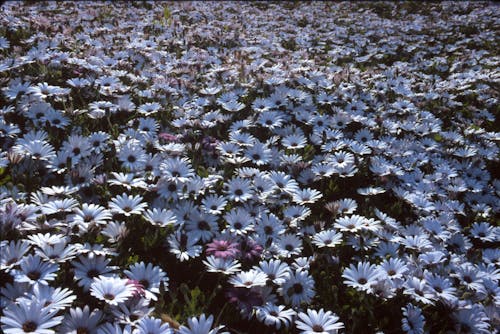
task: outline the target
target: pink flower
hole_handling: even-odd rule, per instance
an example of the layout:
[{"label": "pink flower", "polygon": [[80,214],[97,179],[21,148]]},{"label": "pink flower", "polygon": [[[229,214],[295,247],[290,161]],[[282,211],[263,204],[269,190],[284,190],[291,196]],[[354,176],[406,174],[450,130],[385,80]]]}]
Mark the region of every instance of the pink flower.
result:
[{"label": "pink flower", "polygon": [[231,258],[235,258],[239,254],[238,245],[227,240],[213,240],[211,243],[207,244],[206,255],[212,255],[218,258],[224,258],[222,259]]},{"label": "pink flower", "polygon": [[133,287],[134,289],[133,293],[133,297],[143,296],[145,295],[144,288],[144,287],[139,281],[135,280],[128,279],[127,281],[127,285],[129,285]]},{"label": "pink flower", "polygon": [[244,259],[251,260],[260,256],[263,250],[263,247],[259,244],[252,240],[248,239],[249,240],[244,240],[240,243],[240,247],[241,257]]},{"label": "pink flower", "polygon": [[159,133],[158,137],[159,136],[162,139],[168,141],[177,141],[178,139],[176,135],[174,135],[167,133]]}]

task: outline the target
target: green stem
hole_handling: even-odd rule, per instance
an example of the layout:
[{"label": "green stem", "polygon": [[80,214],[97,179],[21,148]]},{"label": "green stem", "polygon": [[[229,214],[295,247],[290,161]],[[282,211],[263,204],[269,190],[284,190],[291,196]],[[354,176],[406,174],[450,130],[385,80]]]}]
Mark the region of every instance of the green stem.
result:
[{"label": "green stem", "polygon": [[214,323],[214,326],[217,326],[219,323],[220,318],[222,315],[222,314],[226,308],[229,303],[225,302],[222,308],[218,314]]}]

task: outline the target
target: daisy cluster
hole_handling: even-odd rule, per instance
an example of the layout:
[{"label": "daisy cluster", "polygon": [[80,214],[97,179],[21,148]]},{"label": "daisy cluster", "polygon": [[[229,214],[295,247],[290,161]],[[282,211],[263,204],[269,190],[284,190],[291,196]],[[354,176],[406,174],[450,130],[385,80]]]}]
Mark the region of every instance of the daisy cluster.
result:
[{"label": "daisy cluster", "polygon": [[4,333],[370,333],[447,333],[497,333],[500,325],[500,202],[498,108],[499,62],[497,37],[498,7],[488,2],[425,3],[349,2],[12,2],[6,1],[0,11],[0,306],[0,323]]}]

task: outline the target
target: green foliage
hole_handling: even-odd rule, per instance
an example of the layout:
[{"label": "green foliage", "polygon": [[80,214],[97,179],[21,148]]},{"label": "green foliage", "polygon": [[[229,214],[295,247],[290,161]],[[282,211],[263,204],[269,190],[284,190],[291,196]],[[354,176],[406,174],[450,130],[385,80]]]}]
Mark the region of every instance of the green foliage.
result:
[{"label": "green foliage", "polygon": [[297,44],[294,38],[292,37],[287,40],[283,40],[281,43],[282,47],[288,50],[292,51],[296,51],[298,48]]},{"label": "green foliage", "polygon": [[164,6],[163,9],[163,19],[164,23],[170,22],[169,21],[171,17],[171,12],[169,8],[167,7],[169,6]]},{"label": "green foliage", "polygon": [[205,313],[208,305],[210,301],[198,286],[190,289],[188,285],[182,282],[176,291],[169,290],[168,294],[170,301],[164,305],[164,312],[170,315],[174,319],[179,322],[183,322],[187,318],[200,315],[201,313]]},{"label": "green foliage", "polygon": [[12,180],[11,176],[9,173],[7,168],[3,167],[4,168],[0,168],[0,186],[4,186],[5,185]]}]

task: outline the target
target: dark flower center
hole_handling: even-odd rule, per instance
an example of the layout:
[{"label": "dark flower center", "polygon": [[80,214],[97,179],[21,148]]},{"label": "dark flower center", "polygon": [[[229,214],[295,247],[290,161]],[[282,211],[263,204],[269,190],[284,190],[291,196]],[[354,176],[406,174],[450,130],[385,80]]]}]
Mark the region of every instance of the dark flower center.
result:
[{"label": "dark flower center", "polygon": [[168,186],[168,190],[172,192],[175,191],[176,191],[177,187],[175,184],[169,184]]},{"label": "dark flower center", "polygon": [[273,233],[273,228],[270,226],[265,226],[264,229],[264,233],[267,235],[269,235]]},{"label": "dark flower center", "polygon": [[34,322],[32,321],[28,321],[24,323],[23,323],[22,327],[23,331],[27,333],[32,332],[33,332],[37,329],[38,325]]},{"label": "dark flower center", "polygon": [[285,247],[286,250],[288,251],[292,251],[294,248],[291,244],[287,244]]},{"label": "dark flower center", "polygon": [[93,217],[92,215],[85,215],[83,219],[85,223],[86,222],[87,223],[92,221]]},{"label": "dark flower center", "polygon": [[324,332],[324,330],[322,326],[317,324],[315,324],[312,328],[313,332],[317,332],[320,333]]},{"label": "dark flower center", "polygon": [[395,270],[392,269],[388,271],[388,275],[391,276],[395,275],[396,274]]},{"label": "dark flower center", "polygon": [[89,332],[88,328],[83,327],[79,327],[78,329],[77,327],[76,333],[79,334],[88,334]]},{"label": "dark flower center", "polygon": [[115,297],[113,294],[108,293],[103,296],[104,298],[104,299],[108,300],[112,300],[116,298]]},{"label": "dark flower center", "polygon": [[77,155],[81,153],[81,152],[80,148],[76,147],[71,151],[76,155]]},{"label": "dark flower center", "polygon": [[240,189],[236,189],[234,193],[236,194],[234,195],[241,196],[243,193],[244,192]]},{"label": "dark flower center", "polygon": [[96,277],[100,274],[99,273],[96,269],[92,269],[87,272],[87,277],[91,278]]},{"label": "dark flower center", "polygon": [[150,284],[148,280],[144,279],[140,280],[139,283],[145,288],[143,289],[147,289],[148,288]]},{"label": "dark flower center", "polygon": [[199,222],[198,223],[198,227],[200,230],[204,230],[206,231],[210,230],[209,224],[205,221],[203,220]]},{"label": "dark flower center", "polygon": [[235,224],[234,222],[234,226],[236,229],[240,229],[242,226],[242,224],[240,222],[236,222]]},{"label": "dark flower center", "polygon": [[129,161],[127,162],[133,163],[137,160],[136,159],[133,155],[129,155],[127,159]]},{"label": "dark flower center", "polygon": [[362,284],[362,285],[367,283],[367,279],[365,278],[360,278],[359,280],[358,278],[358,283],[361,284]]},{"label": "dark flower center", "polygon": [[38,271],[32,271],[28,273],[27,276],[29,278],[32,280],[37,280],[41,277],[41,273]]},{"label": "dark flower center", "polygon": [[174,171],[170,174],[174,177],[179,177],[180,175],[181,174],[177,171]]},{"label": "dark flower center", "polygon": [[296,283],[292,286],[294,293],[299,294],[303,292],[303,287],[300,283]]}]

